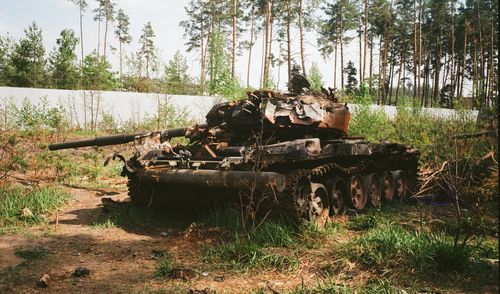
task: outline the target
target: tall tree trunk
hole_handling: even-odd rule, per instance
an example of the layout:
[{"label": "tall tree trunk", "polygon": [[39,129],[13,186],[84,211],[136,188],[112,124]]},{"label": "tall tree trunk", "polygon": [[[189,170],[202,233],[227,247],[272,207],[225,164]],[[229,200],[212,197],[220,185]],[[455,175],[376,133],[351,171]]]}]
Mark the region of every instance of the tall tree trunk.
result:
[{"label": "tall tree trunk", "polygon": [[[413,7],[414,12],[413,25],[414,40],[413,41],[413,61],[414,79],[413,100],[414,102],[417,95],[417,21],[416,4],[416,0],[414,0]],[[397,93],[396,95],[396,100],[397,98]]]},{"label": "tall tree trunk", "polygon": [[363,76],[362,51],[362,27],[361,14],[358,19],[359,25],[359,65],[359,83],[361,84],[363,81]]},{"label": "tall tree trunk", "polygon": [[388,29],[386,29],[384,33],[384,40],[383,59],[383,66],[382,70],[383,78],[382,76],[383,87],[382,85],[383,93],[383,101],[384,105],[386,103],[387,93],[386,82],[387,78],[386,76],[387,72],[387,68],[389,41],[389,36]]},{"label": "tall tree trunk", "polygon": [[205,91],[205,79],[206,61],[206,53],[208,45],[208,41],[207,44],[204,44],[204,40],[202,37],[201,42],[201,53],[200,72],[200,88],[199,90],[201,95],[203,95]]},{"label": "tall tree trunk", "polygon": [[[479,82],[478,89],[480,86],[480,92],[481,96],[480,99],[483,100],[485,95],[484,94],[484,78],[485,60],[483,46],[482,27],[480,9],[479,4],[479,0],[476,0],[477,9],[478,25],[479,37],[480,59],[480,69]],[[481,101],[484,102],[486,101]]]},{"label": "tall tree trunk", "polygon": [[274,6],[274,2],[270,0],[269,20],[269,41],[267,57],[267,76],[269,85],[267,86],[271,86],[270,85],[271,78],[270,73],[272,61],[272,54],[273,34],[273,21],[274,21],[272,13],[273,13]]},{"label": "tall tree trunk", "polygon": [[333,86],[336,91],[337,88],[336,82],[337,78],[337,70],[336,72],[337,64],[337,45],[335,42],[334,51],[334,61],[333,82]]},{"label": "tall tree trunk", "polygon": [[290,6],[290,1],[292,0],[286,0],[287,20],[287,71],[288,83],[290,83],[291,79],[291,42],[290,27],[291,23]]},{"label": "tall tree trunk", "polygon": [[270,34],[270,12],[271,14],[270,7],[270,0],[266,0],[265,24],[265,50],[264,54],[265,58],[264,63],[264,76],[263,83],[264,87],[267,87],[269,77],[268,76],[269,64],[268,66],[269,58],[268,54],[269,46],[269,41],[271,37]]},{"label": "tall tree trunk", "polygon": [[[275,91],[278,91],[278,87],[280,83],[281,73],[281,68],[282,62],[280,61],[282,60],[278,61],[277,76],[277,80],[275,86]],[[280,40],[279,45],[279,53],[281,57],[282,49],[282,43]]]},{"label": "tall tree trunk", "polygon": [[369,69],[369,92],[371,95],[372,91],[373,83],[372,79],[373,71],[373,35],[370,40],[369,49],[370,47],[370,52]]},{"label": "tall tree trunk", "polygon": [[337,83],[336,85],[337,75],[337,70],[336,72],[337,64],[337,43],[335,43],[334,50],[334,63],[333,82],[333,86],[336,91],[337,87]]},{"label": "tall tree trunk", "polygon": [[490,44],[490,56],[489,71],[490,69],[489,78],[489,85],[488,98],[489,100],[493,100],[494,79],[494,22],[492,19],[491,24],[491,34],[490,39],[491,37]]},{"label": "tall tree trunk", "polygon": [[98,42],[97,51],[97,55],[100,56],[100,34],[101,30],[100,32],[101,16],[101,12],[99,12],[98,15]]},{"label": "tall tree trunk", "polygon": [[368,0],[365,0],[364,3],[364,18],[365,16],[364,23],[364,41],[363,60],[363,83],[366,76],[366,56],[368,37]]},{"label": "tall tree trunk", "polygon": [[303,0],[299,0],[299,37],[300,47],[301,57],[302,69],[304,77],[307,77],[306,69],[305,64],[305,56],[303,40],[303,13],[302,8]]},{"label": "tall tree trunk", "polygon": [[437,53],[435,57],[435,64],[434,83],[433,100],[436,102],[439,94],[439,81],[441,66],[441,42],[442,28],[440,28],[440,31],[438,36],[436,36]]},{"label": "tall tree trunk", "polygon": [[467,46],[468,26],[468,22],[466,19],[464,27],[464,42],[463,51],[462,70],[462,80],[459,93],[459,97],[462,98],[463,96],[463,89],[465,78],[466,60]]},{"label": "tall tree trunk", "polygon": [[394,62],[391,62],[389,73],[390,84],[389,85],[389,103],[387,104],[391,105],[392,101],[393,85],[394,67]]},{"label": "tall tree trunk", "polygon": [[382,37],[380,37],[379,44],[379,50],[378,69],[378,100],[377,104],[380,104],[382,100],[382,77],[383,73],[382,72],[383,54],[383,50]]},{"label": "tall tree trunk", "polygon": [[343,52],[343,20],[341,16],[340,23],[340,50],[341,68],[341,88],[343,91],[344,87],[344,71]]},{"label": "tall tree trunk", "polygon": [[406,96],[406,83],[405,85],[406,79],[406,64],[407,60],[406,59],[406,54],[405,57],[403,61],[403,75],[402,80],[403,96]]},{"label": "tall tree trunk", "polygon": [[423,9],[422,0],[419,0],[419,17],[418,15],[419,20],[419,24],[418,45],[418,61],[417,80],[418,84],[417,91],[417,95],[420,96],[422,91],[421,90],[421,73],[422,59],[422,55],[424,47],[422,45],[422,25]]},{"label": "tall tree trunk", "polygon": [[235,71],[236,53],[236,40],[237,20],[237,10],[238,0],[232,0],[233,7],[232,16],[232,51],[231,72],[231,76],[234,80],[235,75]]},{"label": "tall tree trunk", "polygon": [[455,88],[455,71],[454,73],[455,67],[455,0],[451,0],[452,7],[451,18],[452,16],[451,41],[451,70],[450,74],[451,92],[450,102],[452,102],[454,98]]},{"label": "tall tree trunk", "polygon": [[103,60],[106,60],[106,56],[107,42],[108,23],[108,17],[106,17],[105,24],[105,30],[103,52]]},{"label": "tall tree trunk", "polygon": [[255,18],[254,13],[255,5],[252,1],[251,12],[251,27],[250,36],[249,49],[249,53],[247,69],[247,88],[249,88],[250,73],[251,65],[252,51],[254,43],[255,23],[254,25]]},{"label": "tall tree trunk", "polygon": [[120,78],[120,82],[122,82],[122,67],[123,63],[122,60],[123,62],[122,53],[123,53],[122,50],[122,43],[123,42],[119,41],[119,52],[120,58],[119,56],[120,61],[118,62],[120,62],[119,67],[120,72],[119,74]]},{"label": "tall tree trunk", "polygon": [[[405,49],[404,45],[401,54],[401,62],[399,68],[397,81],[397,85],[395,99],[395,105],[397,105],[398,100],[399,92],[401,77],[401,71],[404,70],[405,66],[405,53],[406,47]],[[404,79],[404,76],[403,77]],[[404,88],[404,85],[403,86]]]},{"label": "tall tree trunk", "polygon": [[[266,29],[265,29],[263,30],[262,31],[262,53],[261,68],[260,83],[260,87],[262,88],[264,84],[264,72],[267,49],[266,46],[267,45],[266,36]],[[265,27],[266,19],[265,21],[264,19],[264,29]]]},{"label": "tall tree trunk", "polygon": [[[477,63],[477,43],[476,38],[474,35],[473,44],[473,85],[472,87],[473,99],[477,99],[477,87],[478,74]],[[479,101],[480,107],[482,107],[481,102],[482,101]]]},{"label": "tall tree trunk", "polygon": [[[429,105],[429,101],[430,83],[430,62],[431,64],[430,56],[427,56],[426,59],[426,66],[424,67],[425,79],[425,105],[423,106],[427,107]],[[431,108],[432,106],[432,100],[431,102]]]},{"label": "tall tree trunk", "polygon": [[83,30],[83,12],[81,4],[80,7],[80,38],[81,50],[81,54],[80,67],[82,67],[84,58],[84,47]]}]

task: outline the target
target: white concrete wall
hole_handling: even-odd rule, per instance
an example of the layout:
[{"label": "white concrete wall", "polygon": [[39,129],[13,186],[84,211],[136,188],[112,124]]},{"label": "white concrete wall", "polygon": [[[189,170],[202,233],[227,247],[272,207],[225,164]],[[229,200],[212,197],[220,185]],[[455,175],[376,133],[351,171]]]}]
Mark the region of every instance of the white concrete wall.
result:
[{"label": "white concrete wall", "polygon": [[[137,119],[137,115],[141,121],[147,113],[152,114],[156,113],[156,102],[158,95],[165,95],[163,94],[127,92],[103,91],[100,94],[102,99],[101,110],[114,116],[120,124],[130,119]],[[66,108],[74,103],[79,122],[83,123],[83,103],[84,95],[89,98],[90,92],[81,90],[67,90],[5,87],[0,87],[0,105],[2,105],[6,99],[11,97],[17,105],[20,105],[25,98],[37,105],[42,97],[47,97],[50,106],[56,106],[60,105]],[[220,101],[220,98],[205,96],[170,95],[170,103],[178,108],[183,108],[187,110],[189,118],[198,123],[205,123],[205,115],[216,102]],[[451,117],[456,115],[456,111],[449,109],[428,108],[423,110],[433,115],[439,117]],[[396,106],[385,106],[371,105],[372,109],[377,109],[382,108],[389,118],[393,118],[397,111]],[[470,111],[472,117],[477,117],[478,111]],[[355,113],[356,105],[350,105],[351,112]]]}]

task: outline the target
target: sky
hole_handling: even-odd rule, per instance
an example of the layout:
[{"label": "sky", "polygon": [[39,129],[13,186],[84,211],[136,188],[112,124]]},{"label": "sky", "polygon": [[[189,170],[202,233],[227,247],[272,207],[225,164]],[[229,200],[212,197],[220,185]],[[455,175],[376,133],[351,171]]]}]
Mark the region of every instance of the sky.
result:
[{"label": "sky", "polygon": [[[160,52],[162,62],[167,63],[178,49],[186,57],[189,65],[190,75],[198,77],[200,70],[197,52],[186,52],[185,40],[183,36],[183,28],[179,27],[179,22],[187,18],[184,8],[189,0],[115,0],[118,8],[122,8],[130,18],[130,31],[133,38],[132,43],[124,48],[126,53],[135,52],[138,48],[138,41],[143,25],[150,20],[156,35],[155,44]],[[79,37],[79,11],[77,6],[68,0],[0,0],[0,35],[10,34],[17,40],[24,36],[24,29],[35,21],[42,30],[47,54],[54,48],[56,40],[63,29],[68,28],[73,29]],[[313,32],[306,32],[305,37],[306,68],[309,69],[313,62],[317,64],[322,74],[325,86],[333,86],[333,56],[324,61],[316,46],[317,35]],[[88,0],[89,6],[84,16],[84,53],[88,54],[97,47],[97,23],[93,21],[93,15],[92,11],[97,5],[96,0]],[[254,47],[252,58],[250,81],[251,86],[258,88],[261,74],[262,46],[262,33]],[[236,74],[243,86],[246,84],[246,77],[248,56],[246,49],[237,57]],[[358,68],[359,60],[358,38],[344,48],[344,67],[350,59]],[[282,66],[280,72],[276,68],[272,72],[273,81],[277,82],[279,77],[278,89],[286,89],[286,66]],[[300,64],[298,45],[298,33],[295,28],[292,32],[292,52],[296,62]],[[108,48],[108,56],[114,71],[118,71],[119,58],[117,52],[113,53]],[[108,32],[108,43],[118,49],[118,43],[114,35],[114,28],[110,28]],[[374,73],[377,73],[378,50],[374,47]],[[340,66],[337,64],[337,88],[340,88]],[[248,33],[243,33],[238,41],[248,40]],[[278,43],[273,43],[274,54],[278,53]],[[80,57],[80,50],[78,45],[76,55]]]}]

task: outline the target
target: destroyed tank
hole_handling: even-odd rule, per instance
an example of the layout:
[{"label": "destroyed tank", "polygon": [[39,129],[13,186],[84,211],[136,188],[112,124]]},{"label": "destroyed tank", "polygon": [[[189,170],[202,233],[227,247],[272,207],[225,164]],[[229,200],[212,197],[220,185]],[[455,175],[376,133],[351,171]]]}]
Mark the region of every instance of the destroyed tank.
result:
[{"label": "destroyed tank", "polygon": [[[350,113],[346,103],[338,103],[332,89],[315,92],[308,89],[309,83],[300,75],[294,74],[287,93],[262,90],[247,93],[247,99],[216,104],[206,115],[206,124],[137,134],[108,136],[88,140],[48,145],[50,150],[119,144],[134,142],[135,154],[129,160],[116,153],[111,157],[124,162],[122,175],[128,177],[129,195],[133,203],[143,206],[161,205],[207,205],[218,199],[262,207],[278,213],[290,214],[321,224],[330,216],[343,213],[348,210],[362,211],[371,206],[376,207],[385,202],[408,199],[416,184],[418,151],[408,145],[385,142],[368,142],[362,137],[349,137],[348,132]],[[171,138],[186,137],[187,144],[173,144]]]}]

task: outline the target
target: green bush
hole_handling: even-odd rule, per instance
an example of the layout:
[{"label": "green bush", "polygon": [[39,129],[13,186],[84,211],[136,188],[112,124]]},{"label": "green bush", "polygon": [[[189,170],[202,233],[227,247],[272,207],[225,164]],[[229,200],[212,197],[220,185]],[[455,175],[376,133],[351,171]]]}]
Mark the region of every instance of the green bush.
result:
[{"label": "green bush", "polygon": [[407,105],[402,103],[397,107],[397,111],[394,118],[391,121],[382,109],[372,109],[372,98],[368,93],[366,86],[362,84],[356,96],[353,97],[353,102],[357,104],[354,112],[351,118],[349,129],[349,134],[353,136],[364,136],[368,140],[374,142],[385,140],[393,142],[406,144],[414,147],[421,152],[421,162],[426,164],[434,160],[442,160],[454,152],[452,144],[450,144],[450,140],[454,135],[479,131],[474,119],[470,113],[464,109],[458,108],[457,113],[454,117],[444,118],[434,117],[423,109],[417,106]]}]

